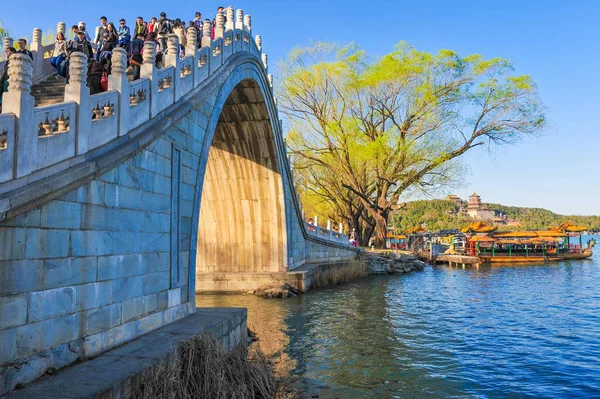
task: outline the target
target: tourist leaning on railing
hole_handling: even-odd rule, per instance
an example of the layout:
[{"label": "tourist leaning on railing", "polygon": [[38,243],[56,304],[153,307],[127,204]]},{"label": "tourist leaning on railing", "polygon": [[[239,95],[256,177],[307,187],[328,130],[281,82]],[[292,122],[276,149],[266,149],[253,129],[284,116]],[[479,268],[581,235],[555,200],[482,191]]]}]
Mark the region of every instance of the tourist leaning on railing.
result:
[{"label": "tourist leaning on railing", "polygon": [[64,37],[63,33],[59,32],[56,36],[55,46],[50,60],[50,64],[56,69],[59,76],[63,76],[61,68],[61,63],[66,59],[68,51],[67,46],[67,42]]}]

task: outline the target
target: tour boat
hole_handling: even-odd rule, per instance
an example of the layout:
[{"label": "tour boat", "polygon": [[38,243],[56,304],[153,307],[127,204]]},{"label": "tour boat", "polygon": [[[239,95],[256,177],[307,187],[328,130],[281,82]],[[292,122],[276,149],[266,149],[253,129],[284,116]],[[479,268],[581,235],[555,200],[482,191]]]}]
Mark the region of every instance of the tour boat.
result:
[{"label": "tour boat", "polygon": [[[568,222],[564,223],[557,227],[548,230],[538,231],[526,231],[496,232],[495,228],[479,223],[470,225],[462,231],[468,234],[466,248],[467,255],[478,257],[482,263],[530,263],[590,258],[593,254],[592,250],[596,243],[595,239],[590,239],[584,247],[581,233],[587,229],[581,226],[576,226]],[[571,244],[570,239],[574,237],[579,237],[579,244]]]}]

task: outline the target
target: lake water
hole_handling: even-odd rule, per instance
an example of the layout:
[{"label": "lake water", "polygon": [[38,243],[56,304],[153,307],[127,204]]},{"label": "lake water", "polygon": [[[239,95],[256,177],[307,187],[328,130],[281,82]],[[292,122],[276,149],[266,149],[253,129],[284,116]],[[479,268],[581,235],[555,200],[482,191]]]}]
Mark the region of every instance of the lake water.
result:
[{"label": "lake water", "polygon": [[278,355],[281,370],[297,375],[307,395],[318,394],[320,398],[583,398],[600,397],[600,257],[596,254],[592,260],[524,266],[499,266],[470,269],[428,266],[425,271],[406,275],[376,276],[338,288],[318,290],[289,300],[264,300],[251,296],[199,296],[198,306],[240,306],[249,308],[249,325],[261,338],[260,345],[265,351]]}]

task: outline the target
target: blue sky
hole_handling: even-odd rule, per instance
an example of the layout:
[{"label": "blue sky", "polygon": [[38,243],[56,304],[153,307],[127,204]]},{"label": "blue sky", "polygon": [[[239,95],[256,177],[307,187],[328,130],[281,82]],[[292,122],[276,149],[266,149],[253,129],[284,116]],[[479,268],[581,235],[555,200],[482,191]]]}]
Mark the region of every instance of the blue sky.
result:
[{"label": "blue sky", "polygon": [[[254,1],[242,0],[231,4],[252,15],[253,31],[263,36],[263,47],[269,55],[271,67],[296,45],[307,45],[314,41],[355,42],[373,56],[382,55],[392,50],[394,44],[403,39],[418,48],[433,52],[443,48],[454,49],[462,54],[479,53],[487,57],[503,57],[514,61],[517,73],[531,75],[538,83],[542,99],[548,108],[549,128],[537,137],[527,138],[517,145],[488,151],[481,149],[467,155],[466,160],[471,168],[463,187],[452,191],[464,198],[476,190],[484,201],[509,205],[542,207],[565,214],[600,214],[600,148],[597,139],[600,122],[600,57],[599,53],[600,29],[600,1],[594,0],[513,0],[495,1],[479,0],[377,1],[359,0],[299,1],[293,2],[269,0]],[[227,6],[231,3],[203,2],[170,2],[147,0],[142,2],[128,1],[91,2],[87,1],[64,1],[57,4],[46,1],[31,0],[21,5],[15,2],[3,5],[1,19],[15,37],[31,34],[32,28],[54,29],[59,20],[70,25],[85,20],[89,29],[96,25],[100,15],[105,14],[114,22],[123,17],[132,22],[139,15],[147,19],[165,10],[170,17],[192,19],[195,11],[201,11],[203,15],[212,17],[218,5]]]}]

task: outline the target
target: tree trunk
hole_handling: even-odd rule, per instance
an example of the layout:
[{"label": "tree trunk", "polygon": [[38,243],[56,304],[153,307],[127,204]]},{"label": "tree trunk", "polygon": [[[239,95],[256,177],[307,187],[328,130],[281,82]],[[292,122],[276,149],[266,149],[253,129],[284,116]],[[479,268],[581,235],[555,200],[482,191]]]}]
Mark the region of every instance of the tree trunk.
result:
[{"label": "tree trunk", "polygon": [[379,249],[385,249],[386,244],[387,232],[387,213],[383,214],[378,213],[374,218],[376,223],[375,228],[375,247]]}]

